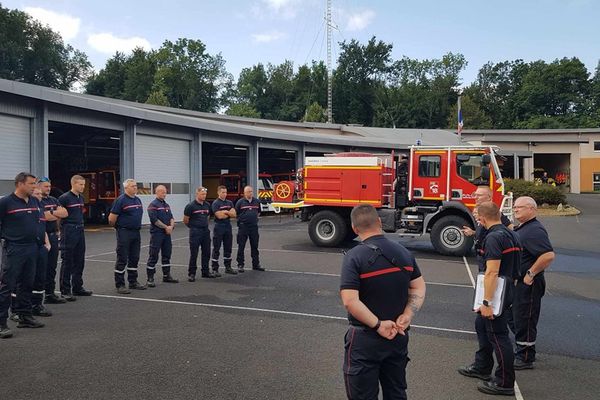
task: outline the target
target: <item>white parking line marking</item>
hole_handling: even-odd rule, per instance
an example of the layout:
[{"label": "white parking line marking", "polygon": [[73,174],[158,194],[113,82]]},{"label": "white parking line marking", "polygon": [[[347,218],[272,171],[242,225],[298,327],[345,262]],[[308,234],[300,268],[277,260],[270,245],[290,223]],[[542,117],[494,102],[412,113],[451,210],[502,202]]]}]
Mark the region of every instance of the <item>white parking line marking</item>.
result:
[{"label": "white parking line marking", "polygon": [[[339,278],[340,274],[317,272],[305,271],[283,270],[272,269],[268,268],[266,272],[286,273],[288,274],[307,275],[322,276]],[[446,283],[438,282],[434,282],[426,281],[427,285],[431,285],[444,286],[466,288],[472,289],[472,286],[463,284]],[[114,264],[115,261],[109,260],[87,259],[85,260],[91,262],[107,263]],[[173,267],[187,268],[189,265],[179,264],[175,264],[171,263],[170,266]],[[144,269],[143,265],[138,268]],[[145,264],[145,262],[143,262],[139,264]]]},{"label": "white parking line marking", "polygon": [[[321,314],[306,313],[280,310],[238,306],[218,304],[201,303],[167,300],[144,298],[138,298],[123,296],[97,294],[93,294],[92,297],[104,298],[122,300],[126,300],[157,303],[194,306],[210,308],[229,309],[267,313],[289,315],[334,320],[347,321],[347,317],[334,316]],[[421,329],[448,332],[474,335],[476,332],[463,330],[419,325],[411,325],[411,327]]]},{"label": "white parking line marking", "polygon": [[472,286],[472,288],[475,288],[475,281],[469,265],[467,260],[465,256],[463,256],[463,260],[469,276]]}]

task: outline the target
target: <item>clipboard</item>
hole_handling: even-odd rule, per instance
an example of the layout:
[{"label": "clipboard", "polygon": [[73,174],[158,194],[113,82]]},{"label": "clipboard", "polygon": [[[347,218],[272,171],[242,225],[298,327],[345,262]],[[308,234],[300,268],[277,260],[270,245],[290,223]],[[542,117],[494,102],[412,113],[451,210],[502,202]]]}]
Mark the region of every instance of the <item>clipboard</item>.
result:
[{"label": "clipboard", "polygon": [[[493,297],[492,301],[493,314],[495,317],[499,316],[502,312],[504,308],[504,296],[506,289],[506,278],[502,276],[498,276],[496,290]],[[483,305],[484,289],[484,273],[479,273],[477,276],[473,304],[473,312]]]}]

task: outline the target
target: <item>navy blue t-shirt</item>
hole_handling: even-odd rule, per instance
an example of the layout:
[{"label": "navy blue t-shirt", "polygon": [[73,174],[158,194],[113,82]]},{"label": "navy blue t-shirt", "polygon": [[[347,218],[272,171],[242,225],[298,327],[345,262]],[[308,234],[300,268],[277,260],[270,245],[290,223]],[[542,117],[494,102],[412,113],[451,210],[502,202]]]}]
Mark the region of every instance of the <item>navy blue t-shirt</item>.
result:
[{"label": "navy blue t-shirt", "polygon": [[1,238],[11,243],[22,244],[43,243],[44,239],[45,225],[42,225],[43,214],[41,205],[36,198],[30,196],[27,201],[23,200],[13,193],[0,199],[0,232]]},{"label": "navy blue t-shirt", "polygon": [[110,212],[119,216],[118,217],[115,225],[117,228],[134,229],[140,229],[143,215],[143,206],[141,201],[137,196],[131,197],[125,194],[121,194],[115,201]]},{"label": "navy blue t-shirt", "polygon": [[169,205],[165,200],[161,200],[156,197],[149,205],[147,209],[149,218],[151,223],[150,230],[151,233],[164,232],[164,229],[157,226],[154,224],[158,221],[156,220],[160,221],[167,226],[169,226],[173,217],[171,209]]},{"label": "navy blue t-shirt", "polygon": [[[523,278],[526,273],[540,256],[545,253],[554,251],[547,232],[543,225],[535,218],[518,226],[514,229],[520,239],[523,246],[523,251],[519,271],[519,278]],[[543,270],[538,276],[543,277]]]},{"label": "navy blue t-shirt", "polygon": [[502,224],[498,224],[493,226],[488,230],[483,247],[484,254],[483,258],[485,263],[489,260],[500,260],[499,276],[504,276],[513,279],[517,276],[521,258],[522,247],[519,238],[516,233],[512,231]]},{"label": "navy blue t-shirt", "polygon": [[235,207],[237,214],[238,225],[254,226],[258,225],[258,219],[260,212],[260,204],[259,199],[253,198],[249,201],[243,197],[237,201]]},{"label": "navy blue t-shirt", "polygon": [[189,228],[202,229],[208,228],[208,221],[212,211],[210,203],[206,201],[200,203],[196,200],[194,200],[185,206],[184,213],[185,216],[189,217],[189,222],[188,224]]},{"label": "navy blue t-shirt", "polygon": [[[218,198],[214,200],[211,206],[212,213],[214,214],[218,211],[227,211],[235,207],[229,199],[222,200]],[[225,219],[219,219],[215,217],[215,225],[226,226],[231,226],[230,219],[229,217]]]},{"label": "navy blue t-shirt", "polygon": [[60,205],[67,209],[68,213],[68,217],[61,219],[61,224],[83,225],[84,221],[83,215],[84,203],[84,199],[82,195],[75,195],[72,191],[68,191],[59,197],[58,202],[59,200]]},{"label": "navy blue t-shirt", "polygon": [[[44,208],[45,212],[51,211],[55,211],[59,205],[58,201],[55,197],[50,196],[46,197],[42,197],[41,204]],[[58,231],[58,225],[57,221],[46,221],[46,233],[53,233]]]},{"label": "navy blue t-shirt", "polygon": [[[475,250],[476,250],[479,269],[479,272],[483,272],[485,268],[484,254],[483,247],[488,230],[481,224],[477,224],[475,236]],[[503,225],[507,227],[512,224],[509,218],[502,213],[501,214],[501,221]]]},{"label": "navy blue t-shirt", "polygon": [[[358,245],[349,251],[344,257],[342,267],[340,289],[353,289],[359,291],[359,299],[381,320],[395,320],[403,313],[408,301],[408,292],[411,281],[420,277],[421,273],[414,257],[405,247],[398,243],[393,242],[381,235],[368,238],[363,244]],[[349,313],[348,316],[349,322],[353,325],[364,325]],[[382,255],[366,245],[376,245],[389,260]]]}]

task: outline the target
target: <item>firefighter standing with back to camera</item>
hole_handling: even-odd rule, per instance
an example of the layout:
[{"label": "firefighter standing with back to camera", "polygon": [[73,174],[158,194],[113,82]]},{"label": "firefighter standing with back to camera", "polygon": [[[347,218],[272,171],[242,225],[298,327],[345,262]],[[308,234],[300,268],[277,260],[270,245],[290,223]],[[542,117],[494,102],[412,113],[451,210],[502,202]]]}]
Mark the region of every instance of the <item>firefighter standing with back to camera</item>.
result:
[{"label": "firefighter standing with back to camera", "polygon": [[[514,395],[514,384],[515,380],[513,347],[508,332],[508,321],[513,293],[513,281],[520,263],[521,251],[521,245],[517,235],[501,223],[500,211],[498,206],[491,202],[484,202],[478,206],[479,221],[488,231],[483,244],[485,268],[483,304],[477,311],[475,326],[478,340],[479,347],[475,354],[475,359],[472,364],[457,369],[461,375],[482,380],[476,388],[481,392],[492,395]],[[493,314],[494,305],[492,300],[497,289],[499,276],[505,279],[505,288],[503,302],[503,307],[498,315]],[[493,377],[494,357],[494,352],[498,364]]]},{"label": "firefighter standing with back to camera", "polygon": [[252,270],[264,271],[260,264],[258,247],[259,241],[258,220],[260,212],[260,204],[259,200],[253,197],[253,188],[247,185],[244,189],[244,196],[236,202],[235,208],[237,215],[238,232],[237,237],[238,249],[237,256],[238,272],[244,273],[244,264],[245,260],[244,253],[246,241],[249,239],[251,248]]},{"label": "firefighter standing with back to camera", "polygon": [[215,220],[213,231],[213,241],[212,264],[213,271],[218,275],[219,263],[219,258],[221,243],[223,246],[223,260],[226,273],[234,275],[238,273],[231,267],[232,244],[233,240],[230,218],[236,218],[236,212],[233,203],[227,199],[227,187],[220,185],[217,189],[218,198],[212,203],[211,207]]},{"label": "firefighter standing with back to camera", "polygon": [[68,215],[61,220],[59,246],[60,246],[62,262],[60,276],[60,290],[63,297],[68,301],[75,301],[77,296],[91,296],[93,292],[84,288],[83,283],[83,274],[85,263],[85,254],[86,248],[84,226],[84,218],[83,214],[84,202],[83,194],[85,189],[85,179],[79,175],[74,175],[71,179],[71,189],[66,193],[60,196],[58,200],[61,206],[67,209]]},{"label": "firefighter standing with back to camera", "polygon": [[[113,204],[109,216],[109,224],[116,228],[117,247],[116,250],[117,259],[114,274],[116,289],[119,294],[127,294],[131,293],[130,289],[145,290],[146,286],[142,285],[137,281],[138,275],[138,264],[140,256],[141,240],[140,232],[143,213],[143,206],[141,200],[136,196],[137,192],[137,182],[132,179],[128,179],[123,182],[124,193],[117,198]],[[126,271],[128,276],[129,290],[125,285],[125,275]]]},{"label": "firefighter standing with back to camera", "polygon": [[156,198],[150,203],[147,209],[150,222],[150,236],[149,255],[147,263],[147,287],[155,287],[155,283],[154,278],[156,265],[158,261],[159,251],[161,255],[161,261],[163,276],[163,282],[170,283],[178,283],[178,280],[172,277],[170,271],[170,263],[172,252],[172,233],[175,227],[175,223],[171,208],[166,201],[167,189],[164,185],[158,185],[155,189]]},{"label": "firefighter standing with back to camera", "polygon": [[348,399],[378,399],[379,384],[381,384],[384,399],[406,399],[406,368],[408,361],[408,330],[413,317],[422,305],[425,297],[426,285],[413,255],[400,244],[384,237],[378,211],[370,204],[362,204],[352,209],[351,216],[352,230],[361,238],[361,244],[348,251],[343,260],[340,289],[340,294],[344,305],[347,310],[350,326],[345,336],[345,349],[343,369],[346,391]]}]

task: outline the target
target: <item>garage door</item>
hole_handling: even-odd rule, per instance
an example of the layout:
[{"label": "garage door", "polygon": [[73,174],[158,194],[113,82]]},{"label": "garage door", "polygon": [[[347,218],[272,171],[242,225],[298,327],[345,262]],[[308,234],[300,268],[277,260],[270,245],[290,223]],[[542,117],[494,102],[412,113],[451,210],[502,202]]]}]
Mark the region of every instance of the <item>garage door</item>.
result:
[{"label": "garage door", "polygon": [[[161,184],[167,187],[169,193],[166,201],[170,204],[174,216],[177,221],[182,221],[184,207],[190,200],[190,142],[185,140],[165,138],[140,134],[136,136],[135,163],[136,179],[140,188],[139,195],[146,208],[154,198],[154,188]],[[143,223],[149,223],[147,213],[145,213]]]},{"label": "garage door", "polygon": [[14,178],[17,173],[30,170],[30,119],[0,114],[0,197],[14,191]]}]

